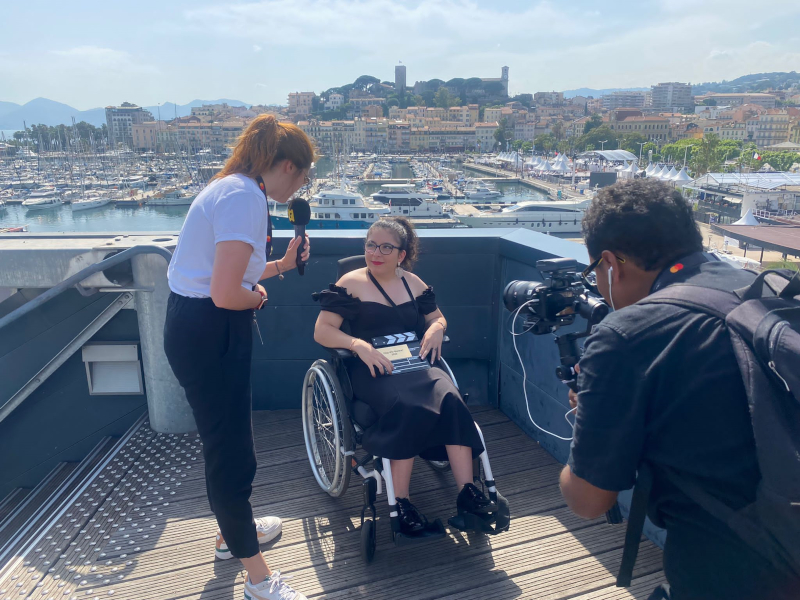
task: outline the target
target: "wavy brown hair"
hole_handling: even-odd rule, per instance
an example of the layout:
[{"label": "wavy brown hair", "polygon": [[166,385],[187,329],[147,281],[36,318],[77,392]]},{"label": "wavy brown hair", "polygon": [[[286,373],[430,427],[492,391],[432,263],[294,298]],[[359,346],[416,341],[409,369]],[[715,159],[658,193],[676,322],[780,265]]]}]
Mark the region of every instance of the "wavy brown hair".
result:
[{"label": "wavy brown hair", "polygon": [[398,216],[393,217],[384,217],[373,223],[368,231],[367,236],[375,229],[384,229],[391,232],[395,237],[401,249],[406,252],[406,256],[400,266],[408,271],[412,270],[417,260],[419,252],[419,240],[413,225],[408,219]]},{"label": "wavy brown hair", "polygon": [[268,171],[274,165],[283,160],[290,160],[300,171],[309,169],[314,161],[315,155],[313,144],[307,135],[296,125],[277,121],[273,115],[264,114],[255,118],[247,127],[239,139],[230,157],[221,171],[215,175],[213,180],[235,174],[242,174],[254,178]]}]

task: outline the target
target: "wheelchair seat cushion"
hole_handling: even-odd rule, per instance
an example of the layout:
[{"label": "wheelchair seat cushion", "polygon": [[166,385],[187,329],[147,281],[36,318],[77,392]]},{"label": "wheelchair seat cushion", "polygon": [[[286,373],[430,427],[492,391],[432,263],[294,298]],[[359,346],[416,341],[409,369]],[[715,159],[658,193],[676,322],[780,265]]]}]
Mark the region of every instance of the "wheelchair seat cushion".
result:
[{"label": "wheelchair seat cushion", "polygon": [[366,430],[378,421],[378,416],[370,406],[366,403],[354,400],[351,405],[351,417],[362,429]]}]

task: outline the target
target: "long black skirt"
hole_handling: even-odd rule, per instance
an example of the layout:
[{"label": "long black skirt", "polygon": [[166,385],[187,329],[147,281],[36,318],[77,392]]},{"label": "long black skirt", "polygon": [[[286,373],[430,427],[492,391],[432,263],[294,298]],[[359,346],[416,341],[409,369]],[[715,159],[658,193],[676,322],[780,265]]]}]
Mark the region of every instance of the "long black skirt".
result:
[{"label": "long black skirt", "polygon": [[455,445],[471,447],[474,459],[483,452],[483,445],[471,414],[454,384],[444,371],[436,367],[430,369],[388,376],[372,377],[367,366],[362,361],[353,361],[348,370],[353,388],[354,400],[367,404],[377,416],[377,420],[366,429],[362,441],[363,448],[374,455],[395,460],[409,459],[419,455],[424,459],[441,461],[448,459],[445,445]]}]

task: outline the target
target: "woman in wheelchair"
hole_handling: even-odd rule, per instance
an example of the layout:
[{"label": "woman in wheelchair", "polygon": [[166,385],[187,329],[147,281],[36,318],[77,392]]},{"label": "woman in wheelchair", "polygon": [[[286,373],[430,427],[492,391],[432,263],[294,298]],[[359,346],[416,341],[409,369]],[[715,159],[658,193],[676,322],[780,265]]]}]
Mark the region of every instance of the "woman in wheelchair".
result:
[{"label": "woman in wheelchair", "polygon": [[[437,306],[433,290],[410,271],[418,254],[418,240],[412,224],[403,218],[377,220],[369,229],[365,242],[366,267],[345,274],[337,283],[318,295],[322,310],[316,323],[314,338],[317,342],[328,348],[346,348],[354,352],[360,360],[350,360],[347,369],[352,385],[354,402],[365,403],[373,413],[374,423],[366,428],[362,441],[363,448],[375,456],[390,459],[401,530],[406,535],[422,533],[428,522],[409,501],[409,485],[415,456],[437,461],[449,460],[459,491],[457,498],[457,511],[485,515],[498,508],[473,483],[473,459],[483,451],[483,445],[471,414],[449,376],[437,366],[390,376],[394,367],[389,359],[371,345],[370,340],[375,337],[414,331],[421,341],[420,358],[429,360],[433,366],[439,357],[447,322]],[[350,335],[340,329],[345,320],[349,326]]]}]

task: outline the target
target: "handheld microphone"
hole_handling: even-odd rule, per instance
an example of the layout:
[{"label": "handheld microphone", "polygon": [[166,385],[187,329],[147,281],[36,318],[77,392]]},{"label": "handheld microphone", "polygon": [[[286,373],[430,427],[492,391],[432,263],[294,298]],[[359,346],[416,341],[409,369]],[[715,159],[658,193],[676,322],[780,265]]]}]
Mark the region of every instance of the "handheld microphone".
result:
[{"label": "handheld microphone", "polygon": [[311,211],[309,203],[304,198],[295,198],[288,203],[288,217],[290,221],[294,226],[295,237],[301,237],[301,242],[297,249],[296,265],[300,276],[304,275],[305,262],[302,260],[301,256],[305,249],[306,225],[310,222],[311,216]]}]

